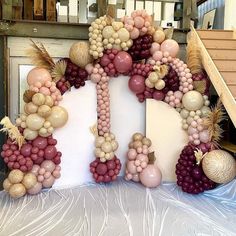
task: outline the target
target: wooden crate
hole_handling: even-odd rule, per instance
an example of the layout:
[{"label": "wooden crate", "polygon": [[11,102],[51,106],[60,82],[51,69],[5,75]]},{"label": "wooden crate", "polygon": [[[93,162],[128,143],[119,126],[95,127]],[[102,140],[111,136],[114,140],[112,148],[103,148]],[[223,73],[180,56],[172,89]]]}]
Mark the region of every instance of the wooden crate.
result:
[{"label": "wooden crate", "polygon": [[56,0],[47,0],[46,11],[46,20],[49,21],[56,21]]},{"label": "wooden crate", "polygon": [[33,20],[33,0],[24,0],[24,19],[29,20]]}]

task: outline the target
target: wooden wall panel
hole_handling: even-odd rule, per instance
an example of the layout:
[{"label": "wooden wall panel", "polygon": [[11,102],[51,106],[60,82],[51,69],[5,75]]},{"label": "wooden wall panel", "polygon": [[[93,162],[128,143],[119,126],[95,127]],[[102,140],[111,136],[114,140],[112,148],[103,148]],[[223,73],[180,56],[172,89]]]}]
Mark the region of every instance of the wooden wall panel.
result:
[{"label": "wooden wall panel", "polygon": [[47,0],[46,11],[46,20],[49,21],[56,21],[56,0]]},{"label": "wooden wall panel", "polygon": [[34,0],[34,19],[37,20],[43,20],[44,18],[44,1],[42,0]]},{"label": "wooden wall panel", "polygon": [[24,0],[24,19],[29,20],[33,20],[33,0]]}]

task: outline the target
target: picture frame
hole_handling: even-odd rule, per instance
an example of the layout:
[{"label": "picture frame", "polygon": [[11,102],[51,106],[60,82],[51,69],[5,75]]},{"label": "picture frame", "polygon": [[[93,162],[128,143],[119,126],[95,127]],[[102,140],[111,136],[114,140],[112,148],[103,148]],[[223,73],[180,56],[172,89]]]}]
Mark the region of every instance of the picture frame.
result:
[{"label": "picture frame", "polygon": [[203,17],[202,28],[202,29],[209,30],[213,29],[214,21],[215,19],[216,9],[217,8],[213,9],[205,13]]}]

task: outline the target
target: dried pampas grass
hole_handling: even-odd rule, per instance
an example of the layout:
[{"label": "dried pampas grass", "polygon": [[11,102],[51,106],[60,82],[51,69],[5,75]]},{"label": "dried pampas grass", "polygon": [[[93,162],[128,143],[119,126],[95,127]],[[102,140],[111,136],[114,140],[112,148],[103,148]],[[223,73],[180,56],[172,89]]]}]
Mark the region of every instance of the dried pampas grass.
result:
[{"label": "dried pampas grass", "polygon": [[211,113],[210,111],[204,119],[204,126],[208,129],[211,140],[217,145],[219,145],[219,143],[222,137],[223,132],[224,132],[220,125],[221,122],[226,118],[225,113],[223,109],[223,105],[221,101],[219,99],[215,107],[212,108]]},{"label": "dried pampas grass", "polygon": [[27,54],[31,59],[32,63],[38,67],[44,68],[50,71],[51,71],[55,64],[52,58],[47,51],[43,44],[39,42],[36,43],[32,40],[31,39],[32,45],[31,43],[32,48],[28,50]]},{"label": "dried pampas grass", "polygon": [[188,42],[186,50],[187,50],[187,63],[188,67],[190,70],[192,74],[194,74],[199,73],[203,71],[203,67],[201,61],[201,53],[199,48],[197,44],[196,36],[192,35],[194,34],[189,33],[188,36]]},{"label": "dried pampas grass", "polygon": [[21,148],[25,141],[25,139],[24,137],[20,132],[16,126],[12,124],[9,118],[10,117],[4,117],[0,122],[1,125],[3,125],[3,127],[0,131],[2,132],[6,132],[11,140],[17,143],[19,147],[19,149]]}]

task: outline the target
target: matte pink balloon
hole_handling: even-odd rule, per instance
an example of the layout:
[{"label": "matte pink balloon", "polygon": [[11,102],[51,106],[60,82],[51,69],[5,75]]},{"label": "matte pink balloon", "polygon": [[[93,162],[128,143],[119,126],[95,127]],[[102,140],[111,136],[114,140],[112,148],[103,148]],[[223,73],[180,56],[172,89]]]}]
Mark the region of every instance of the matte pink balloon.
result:
[{"label": "matte pink balloon", "polygon": [[143,93],[145,89],[145,78],[143,76],[137,75],[133,75],[129,80],[128,87],[129,85],[130,90],[136,94],[141,93]]},{"label": "matte pink balloon", "polygon": [[101,57],[100,62],[100,63],[102,66],[106,66],[112,61],[108,58],[110,57],[106,54],[105,54]]},{"label": "matte pink balloon", "polygon": [[127,166],[126,166],[129,173],[134,174],[136,174],[137,173],[136,168],[135,164],[134,166],[134,161],[128,161],[127,164]]},{"label": "matte pink balloon", "polygon": [[42,182],[43,187],[48,188],[52,187],[53,183],[54,185],[55,179],[52,175],[48,178],[43,180],[45,181]]},{"label": "matte pink balloon", "polygon": [[171,57],[176,57],[179,51],[179,46],[177,42],[175,40],[171,39],[168,39],[164,41],[161,45],[161,51],[164,52],[168,52]]},{"label": "matte pink balloon", "polygon": [[135,39],[139,37],[139,30],[137,28],[133,28],[133,29],[130,33],[130,35],[131,39]]},{"label": "matte pink balloon", "polygon": [[50,74],[46,69],[42,68],[36,68],[32,69],[29,73],[27,77],[27,81],[29,85],[34,85],[35,82],[39,82],[43,84],[47,81],[52,81],[52,79]]},{"label": "matte pink balloon", "polygon": [[34,186],[34,187],[31,188],[27,190],[27,194],[28,193],[32,195],[36,194],[40,192],[42,188],[42,183],[37,182]]},{"label": "matte pink balloon", "polygon": [[152,164],[149,164],[140,174],[139,176],[141,183],[145,186],[150,188],[157,187],[161,182],[162,176],[161,172],[158,167]]},{"label": "matte pink balloon", "polygon": [[156,42],[154,42],[154,44],[153,42],[150,50],[150,53],[153,55],[155,52],[160,50],[160,44],[159,44]]},{"label": "matte pink balloon", "polygon": [[132,59],[129,53],[128,53],[124,51],[120,51],[115,57],[113,62],[116,69],[119,73],[125,73],[129,71],[132,67]]},{"label": "matte pink balloon", "polygon": [[135,182],[139,182],[140,181],[139,176],[139,174],[133,174],[132,176],[132,180]]},{"label": "matte pink balloon", "polygon": [[54,158],[56,156],[57,152],[57,150],[55,146],[50,145],[46,147],[45,150],[44,154],[45,158],[46,159],[50,160]]},{"label": "matte pink balloon", "polygon": [[39,172],[40,166],[38,165],[33,165],[32,169],[31,169],[30,173],[32,173],[37,176],[38,174],[38,170]]},{"label": "matte pink balloon", "polygon": [[199,133],[199,137],[200,141],[204,143],[208,143],[210,140],[209,134],[208,130],[204,130]]},{"label": "matte pink balloon", "polygon": [[163,52],[161,51],[156,51],[153,55],[153,59],[156,61],[161,61],[163,57]]},{"label": "matte pink balloon", "polygon": [[46,171],[51,172],[55,169],[56,165],[50,160],[46,160],[42,162],[41,167],[42,169],[43,167]]}]

